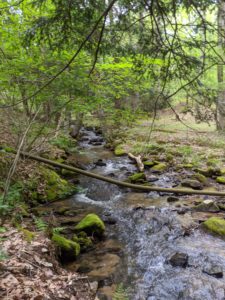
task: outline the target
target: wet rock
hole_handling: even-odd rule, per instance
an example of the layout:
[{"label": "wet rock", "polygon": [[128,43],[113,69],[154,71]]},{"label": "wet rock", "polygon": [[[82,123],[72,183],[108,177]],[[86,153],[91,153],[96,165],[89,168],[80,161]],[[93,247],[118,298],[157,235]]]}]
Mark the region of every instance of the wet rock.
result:
[{"label": "wet rock", "polygon": [[81,142],[89,141],[89,138],[87,137],[83,137],[78,140]]},{"label": "wet rock", "polygon": [[212,217],[207,220],[208,221],[203,222],[203,226],[208,230],[213,233],[215,233],[222,236],[225,236],[225,220],[221,218],[216,217]]},{"label": "wet rock", "polygon": [[71,184],[74,184],[75,185],[80,183],[80,180],[76,178],[72,178],[67,181]]},{"label": "wet rock", "polygon": [[203,202],[199,204],[195,207],[194,208],[195,211],[210,212],[219,212],[220,210],[220,209],[216,203],[212,200],[204,200]]},{"label": "wet rock", "polygon": [[93,146],[101,146],[102,144],[102,142],[95,142],[91,143]]},{"label": "wet rock", "polygon": [[102,161],[104,160],[100,159],[96,162],[96,166],[106,166],[106,163]]},{"label": "wet rock", "polygon": [[186,187],[187,187],[198,190],[202,190],[203,188],[202,184],[199,181],[190,179],[187,179],[181,182],[181,186]]},{"label": "wet rock", "polygon": [[113,177],[115,177],[115,173],[109,173],[108,176]]},{"label": "wet rock", "polygon": [[99,236],[102,236],[105,230],[105,226],[102,220],[95,214],[89,214],[81,220],[75,227],[75,230],[79,231],[83,231],[91,235],[95,234]]},{"label": "wet rock", "polygon": [[175,202],[179,201],[179,198],[174,196],[170,196],[167,198],[167,202],[171,203],[169,202]]},{"label": "wet rock", "polygon": [[128,168],[124,166],[120,168],[120,171],[128,171]]},{"label": "wet rock", "polygon": [[116,219],[112,217],[105,217],[107,216],[103,217],[102,219],[104,222],[105,223],[111,225],[113,225],[117,223]]},{"label": "wet rock", "polygon": [[89,144],[98,143],[103,143],[104,139],[103,141],[103,138],[99,137],[98,138],[94,138],[90,139]]},{"label": "wet rock", "polygon": [[155,176],[151,176],[147,179],[149,183],[150,182],[154,182],[159,180],[159,178]]},{"label": "wet rock", "polygon": [[169,263],[174,267],[179,267],[186,268],[188,264],[188,255],[184,253],[176,253],[169,259]]},{"label": "wet rock", "polygon": [[208,263],[208,265],[207,266],[203,268],[203,273],[205,273],[216,278],[223,278],[223,270],[221,266],[212,264],[213,263]]}]

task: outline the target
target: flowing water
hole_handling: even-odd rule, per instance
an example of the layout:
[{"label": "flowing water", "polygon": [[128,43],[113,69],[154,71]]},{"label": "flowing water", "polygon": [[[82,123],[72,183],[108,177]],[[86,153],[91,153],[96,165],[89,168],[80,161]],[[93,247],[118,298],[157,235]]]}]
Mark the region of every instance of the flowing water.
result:
[{"label": "flowing water", "polygon": [[[70,199],[71,205],[78,204],[98,212],[103,218],[108,217],[116,221],[111,225],[107,226],[107,238],[118,240],[121,244],[120,259],[117,263],[117,268],[113,277],[110,282],[104,281],[103,285],[110,285],[114,282],[123,284],[126,289],[130,300],[173,300],[177,299],[192,300],[203,300],[225,299],[225,280],[223,276],[225,269],[225,241],[210,235],[197,226],[194,222],[190,212],[181,215],[178,208],[173,204],[168,203],[165,196],[154,193],[141,193],[118,187],[114,185],[87,177],[79,176],[81,191]],[[127,157],[114,157],[110,151],[104,149],[103,145],[91,145],[90,140],[100,137],[91,131],[84,130],[85,140],[80,143],[84,156],[89,156],[90,162],[87,167],[94,172],[124,180],[130,173],[138,171]],[[169,173],[158,177],[156,185],[169,187],[176,184],[177,174]],[[187,254],[187,263],[184,267],[171,265],[170,258],[176,253]],[[111,254],[107,255],[108,262],[116,258]],[[183,203],[189,199],[184,197]],[[90,252],[88,255],[95,255]]]}]

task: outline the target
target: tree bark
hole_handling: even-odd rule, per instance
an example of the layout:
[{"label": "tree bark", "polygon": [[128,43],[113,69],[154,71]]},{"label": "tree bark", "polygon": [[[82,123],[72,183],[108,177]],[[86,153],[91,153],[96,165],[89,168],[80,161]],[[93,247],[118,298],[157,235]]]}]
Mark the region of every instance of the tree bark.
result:
[{"label": "tree bark", "polygon": [[[216,119],[217,123],[217,129],[223,131],[225,130],[225,87],[223,86],[224,80],[224,73],[223,75],[224,69],[222,61],[217,67],[218,88],[217,107],[217,115]],[[220,0],[218,4],[218,44],[221,51],[224,51],[225,47],[225,36],[224,38],[225,30],[225,2],[224,0]]]}]

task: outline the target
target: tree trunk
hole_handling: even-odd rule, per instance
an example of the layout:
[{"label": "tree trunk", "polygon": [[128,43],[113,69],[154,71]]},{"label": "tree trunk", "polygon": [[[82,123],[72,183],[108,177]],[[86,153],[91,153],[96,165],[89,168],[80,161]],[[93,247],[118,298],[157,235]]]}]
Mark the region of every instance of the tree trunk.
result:
[{"label": "tree trunk", "polygon": [[74,123],[74,124],[71,125],[71,130],[70,134],[73,138],[77,138],[78,136],[83,123],[83,115],[85,114],[81,113],[77,113],[76,115],[76,119]]},{"label": "tree trunk", "polygon": [[[218,88],[217,107],[217,115],[216,119],[217,123],[217,129],[220,130],[224,131],[225,129],[225,89],[223,86],[224,79],[223,68],[223,63],[221,62],[217,67]],[[221,51],[224,51],[225,47],[225,39],[224,35],[225,31],[225,2],[224,0],[220,0],[218,6],[218,44]]]}]

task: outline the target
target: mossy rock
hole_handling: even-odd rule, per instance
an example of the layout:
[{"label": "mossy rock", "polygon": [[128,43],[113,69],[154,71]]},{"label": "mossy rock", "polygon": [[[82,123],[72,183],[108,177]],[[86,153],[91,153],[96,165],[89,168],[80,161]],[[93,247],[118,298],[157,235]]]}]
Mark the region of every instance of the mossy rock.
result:
[{"label": "mossy rock", "polygon": [[206,200],[196,206],[194,208],[195,211],[208,212],[219,212],[220,210],[219,206],[214,201],[210,200]]},{"label": "mossy rock", "polygon": [[160,163],[156,165],[151,168],[151,170],[154,172],[158,172],[156,173],[160,172],[158,173],[163,172],[166,170],[167,166],[165,163]]},{"label": "mossy rock", "polygon": [[53,234],[52,239],[52,240],[56,246],[60,249],[62,257],[69,260],[71,259],[75,259],[80,253],[80,244],[75,241],[70,240],[58,234]]},{"label": "mossy rock", "polygon": [[69,170],[65,169],[61,169],[61,172],[62,176],[67,177],[75,177],[76,176],[75,172],[73,172]]},{"label": "mossy rock", "polygon": [[192,178],[195,179],[204,184],[206,184],[208,180],[207,180],[206,176],[202,175],[204,174],[197,173],[197,174],[192,175]]},{"label": "mossy rock", "polygon": [[216,178],[216,182],[220,184],[225,184],[225,177],[224,176],[220,176]]},{"label": "mossy rock", "polygon": [[144,166],[150,168],[156,165],[157,163],[154,161],[152,161],[148,160],[143,162]]},{"label": "mossy rock", "polygon": [[203,226],[208,230],[213,233],[215,233],[221,236],[225,236],[225,220],[217,217],[211,217],[203,223]]},{"label": "mossy rock", "polygon": [[52,201],[65,198],[66,197],[72,194],[76,191],[76,187],[60,177],[55,171],[45,168],[41,168],[41,170],[43,177],[45,181],[45,189],[42,194],[38,194],[32,195],[38,198],[33,198],[34,200],[36,199],[40,201]]},{"label": "mossy rock", "polygon": [[114,150],[114,154],[117,156],[122,156],[127,154],[127,152],[123,149],[122,145],[120,145],[116,146],[116,148]]},{"label": "mossy rock", "polygon": [[203,188],[202,183],[201,183],[197,180],[190,179],[186,179],[182,181],[181,184],[184,187],[186,187],[198,190],[202,190]]},{"label": "mossy rock", "polygon": [[207,177],[221,176],[221,170],[218,168],[208,167],[210,168],[204,169],[198,169],[200,168],[195,169],[196,172],[201,174]]},{"label": "mossy rock", "polygon": [[105,230],[105,225],[98,215],[94,214],[89,214],[83,218],[75,227],[75,230],[78,231],[83,231],[90,235],[96,234],[98,236],[102,236]]},{"label": "mossy rock", "polygon": [[93,247],[93,243],[90,237],[87,236],[85,232],[80,232],[83,233],[86,235],[86,236],[78,234],[79,235],[74,235],[72,239],[72,240],[76,242],[80,245],[81,249],[81,251],[85,251],[92,248]]},{"label": "mossy rock", "polygon": [[165,159],[167,162],[172,162],[174,158],[174,157],[171,153],[167,153]]},{"label": "mossy rock", "polygon": [[146,178],[145,174],[142,172],[140,173],[135,173],[132,175],[128,177],[128,180],[132,183],[137,183],[137,182],[141,183],[145,182]]}]

